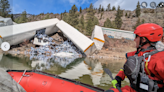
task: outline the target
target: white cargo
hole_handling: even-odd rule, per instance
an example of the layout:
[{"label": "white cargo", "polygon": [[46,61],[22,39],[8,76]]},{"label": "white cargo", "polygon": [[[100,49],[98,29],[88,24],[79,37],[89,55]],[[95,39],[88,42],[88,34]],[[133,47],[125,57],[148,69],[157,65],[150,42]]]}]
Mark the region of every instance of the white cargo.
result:
[{"label": "white cargo", "polygon": [[97,49],[97,50],[101,50],[105,42],[104,38],[104,34],[103,33],[102,28],[96,25],[95,26],[95,27],[92,33],[92,37],[91,38],[94,42]]},{"label": "white cargo", "polygon": [[59,20],[56,18],[52,19],[50,19],[38,21],[25,23],[13,25],[0,27],[0,34],[2,37],[4,42],[5,41],[9,43],[11,44],[9,45],[16,45],[24,41],[25,40],[27,40],[33,37],[34,37],[35,33],[36,35],[36,30],[40,30],[41,29],[46,28],[45,34],[49,35],[50,34],[54,33],[59,30],[58,29],[55,25],[56,25],[56,24]]},{"label": "white cargo", "polygon": [[0,18],[0,27],[3,26],[13,25],[13,22],[11,18]]},{"label": "white cargo", "polygon": [[121,30],[117,29],[109,28],[102,27],[103,33],[107,35],[109,38],[113,38],[122,39],[123,38],[129,40],[134,40],[135,36],[135,34],[131,31]]},{"label": "white cargo", "polygon": [[76,29],[67,23],[62,20],[59,22],[58,22],[56,26],[64,33],[64,35],[74,43],[76,47],[82,51],[87,55],[92,54],[96,49],[96,47],[93,41],[87,37],[83,34],[81,33]]},{"label": "white cargo", "polygon": [[42,41],[45,39],[43,38],[44,39],[39,41],[39,39],[35,37],[34,40],[33,44],[38,45],[48,45],[49,43],[50,42],[46,42]]}]

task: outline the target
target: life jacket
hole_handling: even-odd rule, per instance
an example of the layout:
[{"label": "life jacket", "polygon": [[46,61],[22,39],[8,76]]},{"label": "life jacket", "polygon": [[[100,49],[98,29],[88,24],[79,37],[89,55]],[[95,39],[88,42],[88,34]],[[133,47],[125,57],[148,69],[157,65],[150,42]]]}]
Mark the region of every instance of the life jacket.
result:
[{"label": "life jacket", "polygon": [[[157,81],[150,79],[147,74],[149,71],[145,68],[146,64],[146,63],[142,61],[146,58],[146,60],[148,56],[144,57],[143,55],[146,55],[143,53],[148,52],[149,55],[152,55],[158,53],[158,51],[157,50],[153,50],[149,48],[150,49],[145,50],[145,49],[140,51],[142,52],[137,53],[137,51],[131,52],[126,54],[127,60],[127,61],[124,66],[124,72],[126,76],[127,76],[130,81],[130,84],[132,88],[139,92],[146,92],[144,91],[153,92],[164,92],[163,88],[158,89],[158,84],[156,83],[159,83],[163,85],[164,85],[163,80]],[[162,91],[158,91],[156,90],[161,90],[162,89]],[[152,75],[154,74],[150,74]],[[154,76],[150,76],[152,77]]]}]

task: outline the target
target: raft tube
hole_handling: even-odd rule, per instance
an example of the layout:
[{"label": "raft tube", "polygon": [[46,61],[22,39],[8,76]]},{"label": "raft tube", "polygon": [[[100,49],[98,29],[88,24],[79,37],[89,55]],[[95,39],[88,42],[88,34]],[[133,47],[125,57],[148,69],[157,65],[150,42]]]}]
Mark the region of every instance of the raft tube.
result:
[{"label": "raft tube", "polygon": [[65,78],[60,77],[56,75],[51,74],[39,71],[33,70],[7,70],[8,74],[10,74],[10,75],[18,84],[18,81],[20,85],[28,92],[104,92],[104,90],[96,87],[91,86],[87,84],[82,83],[77,81]]}]

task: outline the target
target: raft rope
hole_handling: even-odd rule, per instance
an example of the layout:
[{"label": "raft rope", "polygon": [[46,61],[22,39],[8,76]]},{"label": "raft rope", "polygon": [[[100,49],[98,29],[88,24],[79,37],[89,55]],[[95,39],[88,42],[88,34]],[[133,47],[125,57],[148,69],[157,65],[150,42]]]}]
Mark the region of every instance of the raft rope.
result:
[{"label": "raft rope", "polygon": [[19,84],[26,72],[26,68],[23,74],[18,82],[18,84]]}]

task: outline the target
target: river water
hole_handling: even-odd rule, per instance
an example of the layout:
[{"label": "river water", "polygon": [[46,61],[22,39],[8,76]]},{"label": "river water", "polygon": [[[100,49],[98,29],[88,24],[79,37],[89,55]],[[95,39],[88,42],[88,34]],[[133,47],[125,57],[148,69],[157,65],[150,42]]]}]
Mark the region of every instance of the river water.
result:
[{"label": "river water", "polygon": [[[113,77],[115,77],[118,72],[123,65],[125,61],[126,60],[99,60],[88,58],[78,58],[70,62],[69,60],[69,62],[66,60],[61,60],[54,58],[56,57],[47,60],[47,61],[34,60],[30,60],[29,57],[25,57],[25,56],[18,57],[10,55],[6,55],[0,54],[0,67],[4,68],[5,69],[24,70],[24,69],[29,70],[35,69],[38,70],[53,74],[56,74],[62,77],[71,79],[75,80],[97,87],[101,88],[106,90],[112,86],[111,83],[111,79],[103,70],[103,68],[107,68],[111,70]],[[122,86],[128,85],[129,83],[128,79],[126,77],[125,79],[122,83]]]}]

